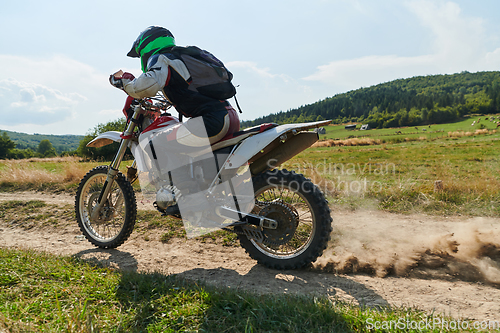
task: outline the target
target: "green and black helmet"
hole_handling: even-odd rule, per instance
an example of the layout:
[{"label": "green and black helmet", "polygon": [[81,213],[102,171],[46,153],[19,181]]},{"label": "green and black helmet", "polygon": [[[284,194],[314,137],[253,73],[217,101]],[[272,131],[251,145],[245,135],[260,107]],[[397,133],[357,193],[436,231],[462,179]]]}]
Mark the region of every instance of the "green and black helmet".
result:
[{"label": "green and black helmet", "polygon": [[133,44],[133,46],[126,56],[138,58],[141,57],[141,67],[143,72],[147,72],[147,63],[149,58],[153,55],[163,52],[172,47],[175,46],[175,40],[173,34],[167,29],[157,26],[150,26],[140,34]]}]

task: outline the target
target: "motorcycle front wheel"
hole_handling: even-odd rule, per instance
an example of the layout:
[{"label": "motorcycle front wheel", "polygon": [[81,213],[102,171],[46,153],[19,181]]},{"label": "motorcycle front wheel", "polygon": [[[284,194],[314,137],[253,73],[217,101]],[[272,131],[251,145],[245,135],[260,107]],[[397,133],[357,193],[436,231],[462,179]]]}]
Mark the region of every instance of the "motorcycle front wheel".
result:
[{"label": "motorcycle front wheel", "polygon": [[108,166],[98,166],[87,173],[81,181],[78,188],[75,200],[75,210],[76,216],[80,229],[88,241],[100,248],[116,248],[125,242],[132,232],[135,224],[137,209],[135,195],[132,186],[120,172],[118,174],[107,197],[104,205],[99,214],[95,219],[91,219],[91,215],[93,208],[97,205],[101,191],[107,178]]},{"label": "motorcycle front wheel", "polygon": [[241,245],[251,257],[267,267],[275,269],[297,269],[308,265],[317,259],[327,247],[332,229],[332,220],[327,200],[319,188],[301,174],[285,170],[271,170],[252,177],[255,195],[255,206],[252,213],[267,217],[278,222],[278,229],[263,229],[263,240],[259,241],[248,237],[243,234],[238,234]]}]

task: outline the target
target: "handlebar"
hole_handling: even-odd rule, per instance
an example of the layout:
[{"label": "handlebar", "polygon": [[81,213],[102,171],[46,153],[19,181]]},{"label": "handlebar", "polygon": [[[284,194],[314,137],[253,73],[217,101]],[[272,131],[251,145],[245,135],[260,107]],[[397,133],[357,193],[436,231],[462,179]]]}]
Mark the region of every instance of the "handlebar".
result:
[{"label": "handlebar", "polygon": [[[141,99],[135,99],[130,105],[140,105],[144,113],[152,112],[153,113],[160,113],[165,112],[173,105],[159,92],[153,97],[149,97]],[[118,88],[123,90],[122,78],[125,73],[121,70],[120,70],[110,75],[109,80],[112,85]],[[130,75],[133,79],[133,75]]]},{"label": "handlebar", "polygon": [[160,95],[156,95],[155,97],[150,97],[142,99],[136,99],[135,101],[139,103],[143,109],[148,111],[155,112],[160,112],[158,113],[164,112],[170,108],[172,107],[172,105],[167,99]]}]

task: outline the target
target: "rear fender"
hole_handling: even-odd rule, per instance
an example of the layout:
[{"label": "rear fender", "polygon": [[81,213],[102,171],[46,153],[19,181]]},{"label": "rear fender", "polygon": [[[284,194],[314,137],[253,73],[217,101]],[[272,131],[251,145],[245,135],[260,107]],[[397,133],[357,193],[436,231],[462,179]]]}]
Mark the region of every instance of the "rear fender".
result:
[{"label": "rear fender", "polygon": [[317,133],[308,131],[309,129],[316,128],[329,124],[331,120],[307,123],[281,125],[250,137],[244,140],[241,145],[237,148],[229,159],[227,168],[238,168],[248,162],[252,163],[250,167],[253,174],[260,173],[266,169],[276,167],[287,160],[309,147],[319,139]]},{"label": "rear fender", "polygon": [[284,140],[278,138],[274,141],[258,154],[249,160],[250,164],[250,170],[253,176],[254,175],[258,174],[268,169],[274,169],[280,165],[309,147],[316,142],[320,138],[316,132],[310,132],[302,131]]}]

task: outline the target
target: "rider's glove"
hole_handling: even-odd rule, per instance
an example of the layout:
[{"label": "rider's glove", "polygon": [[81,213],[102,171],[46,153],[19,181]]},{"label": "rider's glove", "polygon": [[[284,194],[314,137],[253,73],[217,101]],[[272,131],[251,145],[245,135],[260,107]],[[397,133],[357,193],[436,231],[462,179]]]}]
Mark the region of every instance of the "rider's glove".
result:
[{"label": "rider's glove", "polygon": [[121,78],[117,78],[113,75],[110,75],[109,80],[110,84],[116,87],[116,88],[123,89],[123,83]]},{"label": "rider's glove", "polygon": [[130,82],[135,79],[134,75],[130,73],[126,72],[120,77],[115,77],[114,75],[110,75],[109,80],[112,85],[118,88],[123,90],[124,86]]}]

